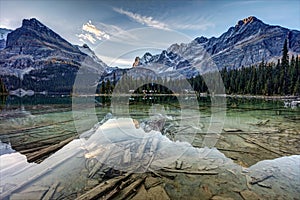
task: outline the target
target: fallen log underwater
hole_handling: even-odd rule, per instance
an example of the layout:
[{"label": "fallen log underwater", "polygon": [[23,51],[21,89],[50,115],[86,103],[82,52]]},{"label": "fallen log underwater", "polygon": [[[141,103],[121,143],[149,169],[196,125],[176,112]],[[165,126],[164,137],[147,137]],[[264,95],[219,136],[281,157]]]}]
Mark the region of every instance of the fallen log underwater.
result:
[{"label": "fallen log underwater", "polygon": [[76,136],[72,136],[74,137],[71,137],[58,143],[40,150],[33,153],[28,154],[27,157],[27,161],[30,162],[35,162],[43,157],[48,156],[54,152],[58,150],[76,138]]},{"label": "fallen log underwater", "polygon": [[9,132],[1,133],[0,134],[1,135],[9,135],[11,137],[16,137],[30,131],[37,129],[48,127],[55,125],[63,124],[65,123],[74,122],[74,119],[72,119],[70,120],[60,121],[58,122],[45,124],[31,127],[15,130]]},{"label": "fallen log underwater", "polygon": [[177,173],[181,173],[195,175],[218,175],[219,173],[215,171],[192,171],[186,170],[174,169],[166,168],[162,168],[161,170],[166,172]]},{"label": "fallen log underwater", "polygon": [[123,176],[118,177],[104,182],[100,184],[94,188],[90,190],[86,193],[82,195],[75,199],[78,200],[92,200],[98,198],[102,196],[104,196],[104,194],[109,192],[111,190],[118,186],[121,182],[127,179],[128,179],[131,174],[129,173],[128,173]]},{"label": "fallen log underwater", "polygon": [[242,138],[246,141],[246,142],[255,144],[256,145],[263,149],[268,151],[279,156],[284,156],[284,154],[272,148],[268,148],[267,146],[253,138],[250,139],[240,135],[237,135]]}]

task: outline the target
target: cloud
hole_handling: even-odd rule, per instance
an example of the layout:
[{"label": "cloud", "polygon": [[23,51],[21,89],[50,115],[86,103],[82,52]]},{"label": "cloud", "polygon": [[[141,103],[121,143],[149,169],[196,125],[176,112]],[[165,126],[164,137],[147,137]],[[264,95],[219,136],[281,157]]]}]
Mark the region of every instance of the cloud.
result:
[{"label": "cloud", "polygon": [[213,23],[207,22],[200,22],[197,24],[191,24],[179,23],[175,23],[171,25],[172,27],[173,28],[179,30],[206,30],[210,27],[214,27],[215,25]]},{"label": "cloud", "polygon": [[134,37],[129,34],[126,33],[128,32],[119,27],[114,25],[98,22],[94,24],[93,24],[90,19],[88,22],[82,25],[81,33],[76,35],[79,39],[79,41],[83,42],[88,41],[93,44],[96,44],[97,41],[116,40],[120,34],[123,37],[119,38],[121,41],[125,40],[129,38],[134,39],[132,38]]},{"label": "cloud", "polygon": [[120,32],[124,31],[124,30],[117,26],[109,24],[105,24],[105,23],[98,22],[96,25],[97,25],[97,27],[105,32],[110,35],[114,35]]},{"label": "cloud", "polygon": [[82,43],[83,42],[88,41],[93,44],[94,44],[99,40],[106,40],[110,39],[110,34],[105,31],[98,28],[94,25],[93,25],[91,21],[88,22],[82,25],[82,33],[76,35]]},{"label": "cloud", "polygon": [[198,14],[194,15],[190,14],[192,15],[185,16],[179,15],[175,16],[166,22],[170,25],[169,26],[176,30],[199,30],[204,31],[202,30],[207,30],[208,28],[215,27],[215,24],[211,22],[210,18],[208,17],[199,16]]},{"label": "cloud", "polygon": [[[192,18],[186,18],[181,16],[176,18],[176,20],[165,20],[165,22],[153,19],[153,17],[149,16],[145,16],[118,8],[113,8],[114,11],[127,16],[133,20],[141,24],[151,27],[159,29],[168,30],[174,29],[175,30],[206,30],[210,27],[214,27],[215,25],[207,20],[202,18],[196,18],[190,19]],[[193,22],[192,24],[190,23]]]},{"label": "cloud", "polygon": [[110,38],[109,34],[108,34],[104,31],[99,30],[101,29],[96,28],[96,26],[92,24],[92,22],[90,21],[85,24],[83,24],[82,29],[82,30],[90,33],[94,35],[94,37],[95,37],[99,40],[105,39],[109,39]]},{"label": "cloud", "polygon": [[149,16],[143,16],[139,14],[128,11],[118,8],[113,8],[113,10],[119,13],[127,16],[133,20],[144,25],[155,28],[168,30],[169,28],[167,27],[169,26],[164,23],[157,20],[153,19],[153,17]]},{"label": "cloud", "polygon": [[87,33],[83,34],[84,33],[76,35],[79,39],[80,41],[84,42],[84,40],[87,40],[93,44],[95,44],[96,40],[91,34]]}]

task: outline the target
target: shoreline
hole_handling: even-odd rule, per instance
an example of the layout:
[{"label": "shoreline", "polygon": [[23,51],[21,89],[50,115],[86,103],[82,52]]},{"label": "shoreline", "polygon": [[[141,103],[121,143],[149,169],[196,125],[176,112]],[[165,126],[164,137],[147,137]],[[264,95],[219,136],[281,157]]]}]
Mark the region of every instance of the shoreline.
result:
[{"label": "shoreline", "polygon": [[288,96],[276,95],[271,96],[259,95],[236,95],[232,94],[230,95],[226,95],[226,97],[237,98],[244,98],[251,99],[251,98],[255,99],[259,99],[274,100],[296,100],[300,98],[300,96],[291,96],[293,95]]},{"label": "shoreline", "polygon": [[[178,93],[174,94],[132,94],[128,93],[126,94],[113,94],[115,95],[113,96],[118,96],[123,97],[121,96],[127,97],[125,96],[136,97],[147,97],[158,96],[156,97],[163,96],[188,96],[193,97],[191,96],[202,97],[222,97],[237,98],[256,99],[277,100],[288,100],[286,101],[293,100],[299,100],[300,96],[288,95],[289,96],[275,95],[270,96],[262,95],[254,95],[248,94],[244,95],[238,94],[213,94],[215,95],[201,93],[201,94],[196,93],[192,94],[193,93],[181,94]],[[98,97],[112,97],[113,95],[111,94],[99,94],[89,95],[73,94],[57,93],[55,94],[46,94],[48,95],[41,94],[37,94],[39,95],[47,97],[48,96],[59,96],[64,97],[68,96],[73,97],[93,97],[91,96]],[[17,96],[19,95],[4,94],[0,93],[0,96]],[[25,97],[29,97],[34,96],[36,95],[25,95],[19,98]]]}]

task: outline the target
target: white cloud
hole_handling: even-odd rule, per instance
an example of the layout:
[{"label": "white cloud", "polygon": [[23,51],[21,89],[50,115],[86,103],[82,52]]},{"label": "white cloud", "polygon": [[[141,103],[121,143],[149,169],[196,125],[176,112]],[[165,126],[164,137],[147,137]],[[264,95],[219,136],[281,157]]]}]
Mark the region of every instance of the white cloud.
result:
[{"label": "white cloud", "polygon": [[176,23],[172,24],[172,28],[182,30],[206,30],[210,27],[214,27],[215,25],[213,23],[205,22],[201,22],[198,24],[190,24],[180,23]]},{"label": "white cloud", "polygon": [[80,41],[84,42],[84,40],[87,40],[93,44],[95,44],[96,40],[91,34],[87,33],[83,34],[84,33],[76,35],[79,39]]},{"label": "white cloud", "polygon": [[88,22],[82,25],[82,33],[76,35],[82,43],[83,42],[88,41],[93,44],[94,44],[99,40],[106,40],[110,39],[110,34],[103,30],[101,30],[94,25],[93,25],[91,21]]},{"label": "white cloud", "polygon": [[205,17],[197,15],[193,15],[185,16],[179,15],[177,16],[176,16],[167,21],[167,22],[171,28],[178,30],[199,30],[203,31],[206,30],[211,27],[215,27],[215,24],[210,21],[209,17]]},{"label": "white cloud", "polygon": [[[160,29],[168,30],[172,29],[179,30],[206,30],[210,27],[214,27],[214,24],[205,19],[201,18],[196,18],[192,19],[180,16],[180,18],[176,16],[176,20],[167,20],[164,22],[153,19],[153,17],[149,16],[145,16],[118,8],[113,8],[113,10],[119,13],[127,16],[133,20],[144,25],[155,28]],[[190,23],[193,22],[192,24]]]},{"label": "white cloud", "polygon": [[114,35],[120,32],[124,31],[124,30],[117,26],[111,25],[112,24],[107,24],[99,22],[97,23],[97,27],[105,32],[110,35]]},{"label": "white cloud", "polygon": [[94,25],[93,25],[91,21],[90,21],[85,24],[84,25],[83,23],[82,30],[92,34],[99,40],[108,39],[110,38],[109,34],[108,34],[104,31],[102,31],[99,29]]},{"label": "white cloud", "polygon": [[124,38],[118,38],[122,41],[125,40],[129,38],[133,39],[133,37],[129,34],[125,34],[128,32],[117,26],[109,24],[98,22],[94,25],[91,21],[88,21],[88,22],[82,25],[82,29],[81,34],[79,34],[75,35],[79,38],[79,41],[83,42],[88,41],[92,43],[92,44],[96,44],[97,41],[103,41],[115,39],[113,40],[116,40],[120,34]]},{"label": "white cloud", "polygon": [[144,25],[146,25],[150,27],[161,29],[165,29],[165,30],[169,29],[167,25],[164,23],[157,20],[153,19],[153,17],[149,16],[143,16],[139,14],[128,11],[118,8],[113,8],[114,10],[115,11],[119,13],[127,16],[135,21]]}]

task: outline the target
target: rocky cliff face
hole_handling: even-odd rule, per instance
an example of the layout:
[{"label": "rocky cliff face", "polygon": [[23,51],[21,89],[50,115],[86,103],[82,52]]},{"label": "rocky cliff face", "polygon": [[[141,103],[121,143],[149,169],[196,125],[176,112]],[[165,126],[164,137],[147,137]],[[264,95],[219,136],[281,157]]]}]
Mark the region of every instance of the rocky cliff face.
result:
[{"label": "rocky cliff face", "polygon": [[293,54],[300,54],[300,31],[292,30],[278,26],[274,26],[263,23],[263,22],[255,17],[252,16],[239,21],[235,26],[229,28],[228,31],[217,38],[213,37],[211,38],[199,37],[187,44],[172,44],[169,48],[158,55],[153,55],[146,53],[141,59],[140,65],[146,66],[156,63],[164,64],[169,72],[175,70],[189,77],[194,75],[198,70],[202,73],[209,71],[213,69],[208,60],[212,60],[215,65],[220,69],[226,67],[229,69],[234,69],[244,66],[248,66],[259,63],[263,60],[268,62],[275,61],[281,57],[284,40],[287,39],[290,53]]},{"label": "rocky cliff face", "polygon": [[106,72],[107,65],[100,60],[89,48],[87,45],[80,47],[71,44],[36,19],[24,19],[21,27],[8,34],[7,38],[6,47],[0,53],[0,66],[1,72],[0,74],[8,90],[12,91],[21,88],[38,92],[52,92],[67,93],[71,92],[76,74],[79,69],[82,68],[82,63],[88,63],[84,67],[88,69],[85,70],[98,74],[102,74]]},{"label": "rocky cliff face", "polygon": [[57,34],[44,25],[40,22],[34,18],[29,20],[24,19],[22,23],[22,27],[19,28],[9,34],[8,33],[6,49],[11,53],[37,56],[45,56],[40,52],[43,51],[49,53],[50,56],[53,51],[61,49],[71,53],[80,53],[79,49],[76,48]]}]

